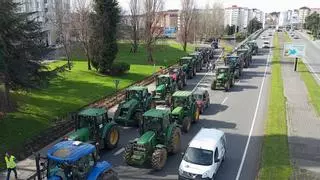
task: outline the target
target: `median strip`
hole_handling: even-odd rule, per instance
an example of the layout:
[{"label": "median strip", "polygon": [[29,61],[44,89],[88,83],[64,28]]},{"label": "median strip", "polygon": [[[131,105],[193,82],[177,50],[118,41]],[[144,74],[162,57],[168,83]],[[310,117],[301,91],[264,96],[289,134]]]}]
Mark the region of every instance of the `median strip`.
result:
[{"label": "median strip", "polygon": [[292,171],[292,167],[290,163],[289,151],[288,142],[287,132],[286,109],[286,100],[284,95],[284,91],[280,60],[281,60],[281,48],[278,37],[278,33],[275,34],[273,41],[274,47],[272,61],[272,66],[271,85],[269,94],[268,115],[265,127],[265,133],[263,142],[262,157],[261,165],[259,175],[258,175],[260,180],[281,179],[289,179]]}]

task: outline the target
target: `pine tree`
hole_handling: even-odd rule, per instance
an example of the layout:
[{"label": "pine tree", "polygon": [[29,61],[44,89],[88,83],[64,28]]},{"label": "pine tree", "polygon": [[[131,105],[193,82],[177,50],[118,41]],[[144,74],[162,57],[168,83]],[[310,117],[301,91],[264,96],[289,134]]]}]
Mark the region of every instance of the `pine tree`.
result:
[{"label": "pine tree", "polygon": [[91,42],[95,42],[95,46],[93,50],[93,60],[92,64],[98,71],[105,74],[109,73],[112,65],[115,59],[118,52],[117,37],[117,27],[120,20],[120,10],[119,5],[117,0],[95,0],[94,9],[96,14],[93,16],[94,20],[92,20],[93,24],[93,36]]}]

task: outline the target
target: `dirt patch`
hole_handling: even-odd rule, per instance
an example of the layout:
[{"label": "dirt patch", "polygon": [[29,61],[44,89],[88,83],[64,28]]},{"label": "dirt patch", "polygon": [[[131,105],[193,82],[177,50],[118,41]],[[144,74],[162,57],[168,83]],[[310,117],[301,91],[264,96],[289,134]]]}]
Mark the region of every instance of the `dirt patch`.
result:
[{"label": "dirt patch", "polygon": [[295,167],[291,178],[289,179],[292,180],[320,180],[320,173],[313,172],[305,169],[301,169],[297,167]]}]

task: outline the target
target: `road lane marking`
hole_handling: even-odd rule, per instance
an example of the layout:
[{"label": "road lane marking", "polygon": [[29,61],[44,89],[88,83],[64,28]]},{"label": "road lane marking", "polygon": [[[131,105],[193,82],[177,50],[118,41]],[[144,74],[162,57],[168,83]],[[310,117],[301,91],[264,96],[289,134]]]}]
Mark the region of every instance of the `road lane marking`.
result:
[{"label": "road lane marking", "polygon": [[122,148],[120,149],[112,155],[116,156],[120,154],[125,151],[125,148]]},{"label": "road lane marking", "polygon": [[[201,83],[202,83],[203,79],[207,76],[210,71],[207,71],[204,76],[204,78],[203,76],[197,84],[192,91],[193,93],[197,88]],[[222,53],[221,53],[216,61],[220,59],[222,56],[224,52],[222,50]]]},{"label": "road lane marking", "polygon": [[225,97],[221,104],[222,105],[227,101],[228,97]]},{"label": "road lane marking", "polygon": [[309,61],[306,59],[311,59],[309,57],[305,56],[304,60],[305,58],[305,61],[308,61],[304,64],[308,64],[307,65],[309,69],[310,72],[311,70],[311,72],[314,76],[315,77],[319,80],[320,83],[320,78],[318,74],[316,72],[312,67],[312,66],[309,65]]},{"label": "road lane marking", "polygon": [[270,58],[272,57],[269,52],[268,58],[267,60],[263,79],[261,83],[261,86],[255,111],[254,116],[252,122],[251,128],[249,134],[246,144],[245,148],[241,161],[239,168],[237,173],[236,180],[239,180],[243,166],[246,156],[250,142],[254,127],[258,112],[260,107],[260,103],[262,95],[265,79],[266,79],[267,71],[269,64]]}]

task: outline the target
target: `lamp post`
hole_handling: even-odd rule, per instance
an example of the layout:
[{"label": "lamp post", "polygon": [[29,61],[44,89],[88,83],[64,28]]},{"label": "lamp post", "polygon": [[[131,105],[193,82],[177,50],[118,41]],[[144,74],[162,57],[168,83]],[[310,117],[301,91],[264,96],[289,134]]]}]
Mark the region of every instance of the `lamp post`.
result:
[{"label": "lamp post", "polygon": [[[114,80],[113,80],[115,85],[116,93],[118,92],[118,88],[120,83],[120,80],[116,79]],[[116,95],[116,100],[117,102],[118,98]]]}]

